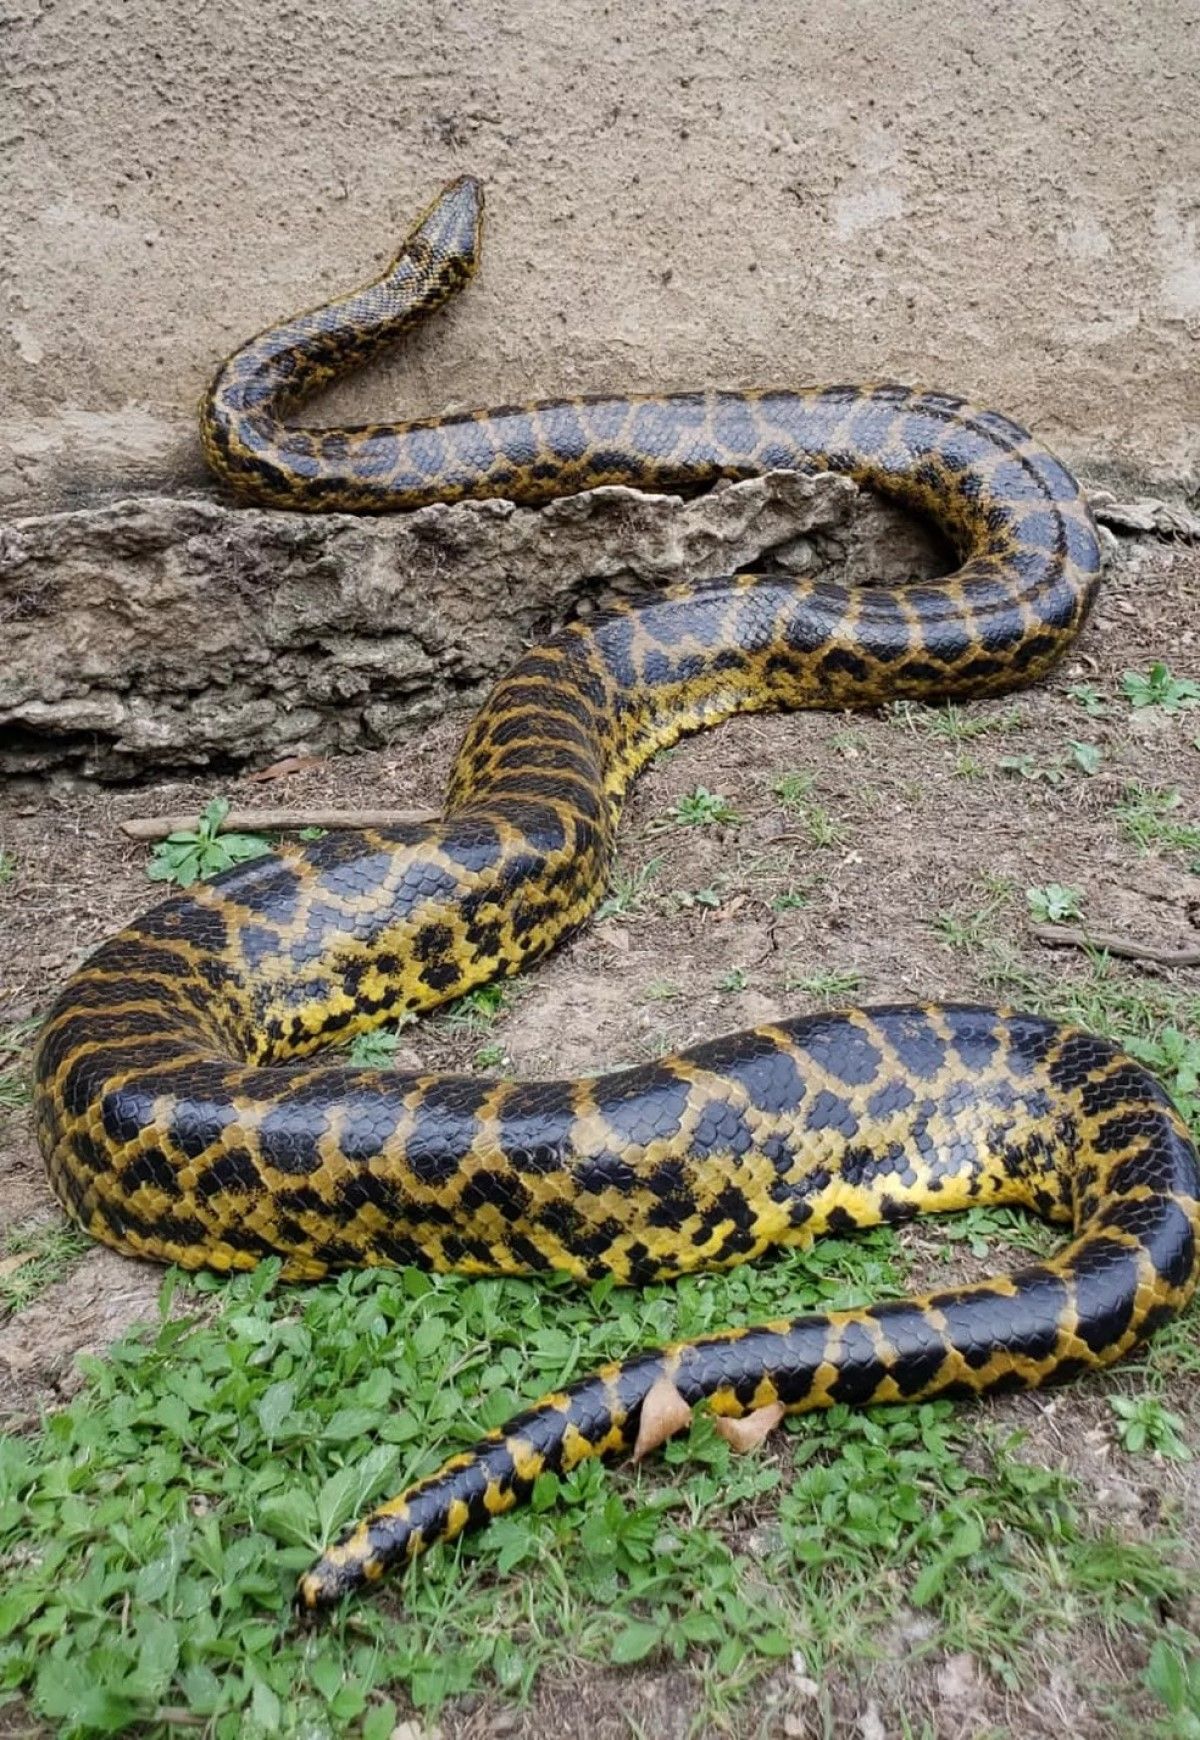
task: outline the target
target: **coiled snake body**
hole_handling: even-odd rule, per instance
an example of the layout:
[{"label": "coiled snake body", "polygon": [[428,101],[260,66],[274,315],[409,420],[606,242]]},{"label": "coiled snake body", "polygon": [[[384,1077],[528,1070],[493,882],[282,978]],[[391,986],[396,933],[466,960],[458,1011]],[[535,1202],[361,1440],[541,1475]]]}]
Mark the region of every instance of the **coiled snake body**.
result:
[{"label": "coiled snake body", "polygon": [[1087,507],[1071,475],[1014,423],[945,395],[882,386],[563,401],[387,427],[326,431],[285,427],[283,408],[435,307],[473,271],[481,206],[478,184],[463,178],[427,210],[388,273],[359,292],[262,334],[227,361],[204,400],[201,425],[211,465],[244,496],[286,508],[379,510],[496,494],[530,502],[605,482],[677,489],[787,465],[837,468],[934,518],[963,559],[950,578],[888,591],[755,576],[678,589],[561,631],[520,659],[468,728],[437,823],[325,838],[249,863],[158,907],[100,948],[69,982],[47,1019],[36,1053],[36,1121],[54,1191],[81,1226],[121,1251],[195,1267],[237,1270],[278,1252],[287,1278],[307,1279],[347,1265],[417,1264],[487,1275],[558,1270],[635,1282],[736,1263],[817,1234],[981,1202],[1021,1204],[1074,1229],[1063,1252],[1018,1274],[919,1298],[745,1329],[635,1356],[553,1394],[357,1524],[301,1582],[300,1604],[313,1608],[523,1499],[540,1472],[630,1450],[648,1393],[661,1380],[724,1415],[975,1393],[1056,1381],[1117,1358],[1187,1301],[1197,1280],[1198,1156],[1180,1117],[1154,1079],[1106,1040],[1035,1017],[964,1006],[893,1007],[792,1018],[595,1080],[527,1083],[366,1070],[311,1053],[410,1010],[424,1009],[538,958],[587,916],[605,888],[622,797],[639,766],[678,736],[741,711],[993,694],[1045,674],[1081,626],[1099,574],[1098,545]]}]

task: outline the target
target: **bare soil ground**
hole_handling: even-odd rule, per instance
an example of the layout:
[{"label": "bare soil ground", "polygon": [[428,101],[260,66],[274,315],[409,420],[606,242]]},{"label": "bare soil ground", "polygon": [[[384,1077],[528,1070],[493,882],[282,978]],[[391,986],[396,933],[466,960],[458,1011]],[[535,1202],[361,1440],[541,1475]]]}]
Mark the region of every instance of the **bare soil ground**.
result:
[{"label": "bare soil ground", "polygon": [[[1038,690],[953,711],[743,718],[662,756],[636,786],[623,825],[621,870],[607,913],[516,986],[502,1019],[485,1032],[436,1020],[402,1034],[401,1045],[428,1066],[488,1064],[540,1076],[599,1071],[818,1002],[937,998],[1021,1002],[1023,985],[1096,986],[1095,966],[1078,951],[1049,950],[1033,937],[1027,890],[1073,889],[1087,924],[1174,949],[1200,945],[1200,883],[1192,852],[1129,837],[1130,816],[1153,790],[1178,792],[1177,820],[1200,823],[1200,711],[1130,706],[1121,679],[1163,661],[1176,677],[1200,676],[1200,551],[1133,540],[1119,554],[1092,620],[1062,672]],[[0,1032],[35,1020],[76,961],[150,900],[146,851],[117,832],[122,817],[199,809],[215,788],[175,784],[135,790],[49,788],[0,808],[2,965]],[[1084,1628],[1047,1656],[1043,1688],[1033,1697],[1004,1690],[961,1661],[911,1653],[911,1640],[892,1638],[858,1683],[777,1690],[754,1733],[893,1735],[901,1707],[913,1734],[1115,1734],[1091,1701],[1096,1684],[1137,1680],[1143,1664],[1113,1660],[1110,1641]],[[102,1347],[154,1306],[160,1275],[92,1248],[63,1258],[57,1278],[0,1327],[0,1387],[18,1430],[72,1391],[74,1355]],[[1054,1396],[1006,1398],[995,1410],[1029,1435],[1025,1455],[1049,1468],[1068,1467],[1131,1539],[1171,1512],[1200,1567],[1200,1499],[1192,1464],[1115,1456],[1106,1398],[1120,1374]],[[522,1712],[488,1701],[442,1713],[443,1734],[686,1735],[696,1688],[685,1667],[585,1673],[569,1687],[545,1684]],[[263,786],[229,781],[221,789],[238,804],[436,806],[461,722],[447,721],[384,752],[325,764]],[[0,1125],[0,1237],[55,1220],[25,1107],[14,1106]],[[1200,1034],[1200,971],[1113,962],[1102,994],[1170,1009]],[[942,1232],[924,1223],[904,1233],[918,1274],[947,1275]],[[698,787],[724,798],[737,820],[685,826],[672,813]],[[1200,1401],[1185,1371],[1161,1392],[1200,1452]],[[953,1244],[953,1271],[984,1273],[990,1260]]]}]

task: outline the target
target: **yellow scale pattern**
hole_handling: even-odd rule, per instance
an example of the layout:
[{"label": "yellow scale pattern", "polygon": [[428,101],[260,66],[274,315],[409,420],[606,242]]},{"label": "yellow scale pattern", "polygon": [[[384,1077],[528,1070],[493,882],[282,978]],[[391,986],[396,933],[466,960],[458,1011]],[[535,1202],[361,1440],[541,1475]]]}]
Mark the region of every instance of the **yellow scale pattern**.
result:
[{"label": "yellow scale pattern", "polygon": [[650,1396],[667,1384],[685,1409],[704,1399],[723,1416],[965,1394],[1058,1381],[1117,1358],[1185,1303],[1197,1283],[1198,1158],[1186,1126],[1154,1078],[1105,1040],[1031,1016],[972,1006],[896,1006],[782,1020],[645,1066],[586,1081],[528,1083],[356,1069],[326,1049],[407,1010],[424,1009],[535,961],[588,916],[607,882],[622,799],[637,770],[665,744],[739,712],[998,693],[1044,675],[1079,631],[1100,574],[1095,528],[1074,478],[1018,425],[945,394],[887,385],[576,399],[358,429],[293,428],[283,418],[295,401],[420,320],[470,277],[478,254],[481,189],[466,177],[442,191],[379,280],[256,337],[223,365],[202,404],[201,429],[213,470],[244,497],[293,510],[388,511],[470,496],[536,501],[605,482],[688,489],[782,465],[836,468],[932,517],[959,552],[960,568],[944,580],[892,590],[750,575],[672,590],[558,632],[519,660],[467,729],[438,822],[292,845],[159,906],[102,946],[63,989],[37,1042],[34,1116],[53,1189],[78,1224],[125,1253],[230,1271],[278,1253],[288,1279],[313,1279],[345,1265],[415,1264],[478,1274],[568,1273],[634,1282],[738,1263],[815,1235],[983,1202],[1020,1204],[1073,1229],[1062,1252],[1013,1276],[911,1299],[743,1329],[630,1357],[545,1399],[349,1529],[300,1583],[299,1604],[311,1610],[524,1499],[540,1472],[632,1449]]}]

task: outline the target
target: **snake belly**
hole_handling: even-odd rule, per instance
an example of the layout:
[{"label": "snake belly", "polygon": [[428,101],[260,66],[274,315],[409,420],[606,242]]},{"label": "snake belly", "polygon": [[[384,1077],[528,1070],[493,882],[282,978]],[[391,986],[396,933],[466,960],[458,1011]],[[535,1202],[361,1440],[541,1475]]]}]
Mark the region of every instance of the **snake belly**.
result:
[{"label": "snake belly", "polygon": [[209,462],[242,497],[290,509],[382,511],[498,494],[529,503],[606,482],[678,490],[783,466],[835,468],[931,517],[957,550],[961,566],[946,579],[892,590],[750,575],[668,591],[550,635],[501,680],[465,734],[439,821],[290,845],[158,906],[99,949],[68,981],[41,1031],[35,1057],[35,1119],[53,1190],[78,1224],[122,1253],[229,1272],[278,1254],[287,1279],[312,1279],[349,1265],[418,1265],[479,1275],[558,1271],[635,1283],[738,1263],[816,1235],[980,1203],[1017,1203],[1072,1229],[1061,1253],[1010,1276],[872,1307],[812,1315],[644,1352],[552,1394],[350,1528],[300,1582],[299,1604],[313,1609],[525,1499],[538,1475],[632,1448],[648,1393],[660,1381],[726,1415],[983,1393],[1062,1380],[1116,1359],[1187,1302],[1197,1282],[1200,1170],[1188,1129],[1155,1078],[1106,1040],[1037,1017],[975,1006],[896,1006],[790,1018],[593,1080],[527,1082],[356,1069],[327,1048],[411,1010],[424,1010],[537,959],[585,919],[606,887],[623,793],[648,757],[683,734],[745,711],[991,695],[1037,679],[1056,662],[1086,617],[1101,565],[1093,521],[1072,475],[1012,421],[949,396],[888,385],[564,400],[388,426],[324,430],[286,425],[287,408],[429,312],[472,275],[482,214],[479,184],[463,177],[427,209],[386,274],[357,292],[264,332],[222,366],[201,407]]}]

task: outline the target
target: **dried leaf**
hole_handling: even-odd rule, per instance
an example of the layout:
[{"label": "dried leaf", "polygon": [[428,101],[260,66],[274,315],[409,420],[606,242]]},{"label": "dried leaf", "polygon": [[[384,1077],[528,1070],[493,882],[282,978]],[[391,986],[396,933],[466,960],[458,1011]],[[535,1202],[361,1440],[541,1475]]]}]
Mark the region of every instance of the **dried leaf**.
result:
[{"label": "dried leaf", "polygon": [[244,776],[247,783],[266,783],[299,772],[311,770],[322,766],[325,758],[314,756],[293,755],[289,756]]},{"label": "dried leaf", "polygon": [[633,1461],[637,1462],[659,1447],[669,1438],[690,1424],[691,1409],[669,1377],[661,1376],[648,1392],[643,1403],[637,1437],[633,1452]]},{"label": "dried leaf", "polygon": [[758,1447],[784,1418],[785,1410],[781,1403],[775,1402],[762,1407],[740,1418],[716,1417],[713,1422],[716,1432],[738,1453],[744,1453]]}]

